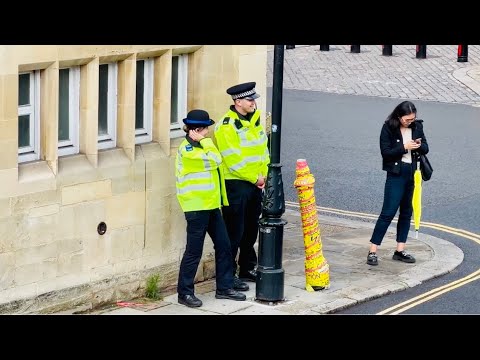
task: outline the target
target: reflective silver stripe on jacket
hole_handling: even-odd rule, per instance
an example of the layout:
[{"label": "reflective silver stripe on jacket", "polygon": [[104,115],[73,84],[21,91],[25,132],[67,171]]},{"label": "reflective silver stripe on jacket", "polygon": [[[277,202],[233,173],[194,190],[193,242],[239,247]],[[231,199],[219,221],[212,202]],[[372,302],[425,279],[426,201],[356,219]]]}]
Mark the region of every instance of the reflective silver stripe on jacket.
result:
[{"label": "reflective silver stripe on jacket", "polygon": [[223,151],[222,150],[221,154],[224,158],[225,157],[229,155],[235,154],[239,154],[240,156],[241,152],[239,149],[228,149]]},{"label": "reflective silver stripe on jacket", "polygon": [[176,178],[179,183],[186,181],[201,179],[209,179],[211,178],[211,174],[208,170],[204,172],[190,173],[183,176],[177,176]]},{"label": "reflective silver stripe on jacket", "polygon": [[[204,168],[207,170],[212,170],[216,169],[221,162],[221,160],[216,154],[212,153],[210,154],[210,158],[204,153],[202,153],[201,156],[202,159],[204,164]],[[212,166],[211,163],[212,160],[215,161],[215,166]]]},{"label": "reflective silver stripe on jacket", "polygon": [[238,131],[240,139],[240,145],[246,147],[248,147],[260,145],[264,143],[266,139],[265,135],[262,136],[258,139],[253,140],[249,140],[247,139],[247,135],[245,131]]},{"label": "reflective silver stripe on jacket", "polygon": [[247,157],[246,157],[240,162],[228,168],[231,169],[229,170],[236,171],[244,167],[250,163],[254,163],[262,160],[260,156],[249,156]]},{"label": "reflective silver stripe on jacket", "polygon": [[211,152],[210,157],[213,158],[217,165],[221,164],[222,160],[214,153],[212,153]]},{"label": "reflective silver stripe on jacket", "polygon": [[264,153],[262,157],[262,161],[265,161],[269,156],[269,152],[268,148],[266,148]]},{"label": "reflective silver stripe on jacket", "polygon": [[202,160],[204,164],[204,168],[207,170],[211,169],[210,160],[206,155],[207,154],[203,153],[201,155]]},{"label": "reflective silver stripe on jacket", "polygon": [[177,188],[177,194],[183,194],[187,193],[191,191],[200,190],[213,190],[215,187],[216,186],[212,183],[208,184],[194,184],[187,186],[183,188]]},{"label": "reflective silver stripe on jacket", "polygon": [[178,164],[177,172],[178,170],[178,172],[182,172],[184,167],[183,164],[182,157],[182,153],[180,147],[177,152]]}]

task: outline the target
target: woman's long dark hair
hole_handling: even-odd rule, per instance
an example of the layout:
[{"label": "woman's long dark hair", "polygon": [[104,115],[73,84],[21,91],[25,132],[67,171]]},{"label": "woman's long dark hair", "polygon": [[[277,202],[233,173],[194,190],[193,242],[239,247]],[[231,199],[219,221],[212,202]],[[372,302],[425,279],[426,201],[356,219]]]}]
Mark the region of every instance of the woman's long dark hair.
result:
[{"label": "woman's long dark hair", "polygon": [[400,118],[406,115],[408,115],[412,113],[416,114],[417,112],[415,105],[410,101],[403,101],[395,107],[395,108],[385,121],[385,123],[389,126],[394,129],[396,129],[400,127]]}]

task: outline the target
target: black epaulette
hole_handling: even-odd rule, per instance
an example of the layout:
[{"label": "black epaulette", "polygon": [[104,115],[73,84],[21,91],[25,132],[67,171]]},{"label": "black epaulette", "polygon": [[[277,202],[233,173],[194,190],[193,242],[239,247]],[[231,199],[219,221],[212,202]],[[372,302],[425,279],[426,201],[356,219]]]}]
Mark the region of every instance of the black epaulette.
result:
[{"label": "black epaulette", "polygon": [[237,129],[240,129],[244,126],[243,125],[239,119],[235,119],[235,121],[234,122]]},{"label": "black epaulette", "polygon": [[229,124],[230,117],[229,119],[229,117],[225,117],[223,121],[223,125],[225,125]]}]

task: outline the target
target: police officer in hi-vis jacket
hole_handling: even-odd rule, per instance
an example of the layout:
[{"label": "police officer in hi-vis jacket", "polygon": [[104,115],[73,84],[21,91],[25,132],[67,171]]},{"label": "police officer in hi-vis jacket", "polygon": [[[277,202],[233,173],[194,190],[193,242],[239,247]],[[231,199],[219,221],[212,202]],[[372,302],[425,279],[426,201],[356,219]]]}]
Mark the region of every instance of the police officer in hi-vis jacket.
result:
[{"label": "police officer in hi-vis jacket", "polygon": [[267,143],[267,138],[265,130],[260,122],[260,112],[257,108],[255,99],[259,97],[255,90],[256,82],[247,82],[230,87],[226,91],[231,97],[234,103],[217,124],[215,128],[215,136],[218,148],[223,158],[222,166],[224,170],[227,195],[229,204],[223,207],[223,215],[232,246],[232,261],[234,274],[237,270],[237,264],[236,259],[238,250],[238,276],[234,280],[234,289],[246,284],[242,280],[256,282],[257,255],[253,246],[257,239],[259,227],[258,223],[261,213],[262,191],[265,185],[270,159]]},{"label": "police officer in hi-vis jacket", "polygon": [[180,266],[177,289],[179,303],[191,307],[199,307],[203,302],[194,295],[194,278],[202,255],[205,236],[207,232],[213,240],[215,251],[216,281],[216,298],[241,301],[246,300],[245,294],[240,293],[234,289],[230,242],[221,211],[221,205],[228,205],[223,174],[221,167],[222,159],[220,153],[210,138],[206,137],[209,131],[208,126],[215,124],[206,111],[197,109],[189,112],[184,120],[186,136],[179,147],[176,158],[176,191],[178,200],[187,220],[187,235],[186,248]]}]

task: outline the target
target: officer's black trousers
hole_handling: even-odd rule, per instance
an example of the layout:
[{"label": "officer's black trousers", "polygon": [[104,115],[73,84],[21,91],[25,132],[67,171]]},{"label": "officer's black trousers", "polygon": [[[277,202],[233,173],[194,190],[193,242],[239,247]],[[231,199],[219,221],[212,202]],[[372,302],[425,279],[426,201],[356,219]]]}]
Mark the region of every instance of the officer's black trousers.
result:
[{"label": "officer's black trousers", "polygon": [[261,213],[262,191],[253,184],[249,182],[240,180],[225,180],[229,206],[224,206],[222,210],[231,244],[233,267],[234,274],[237,268],[236,258],[238,250],[240,251],[238,259],[238,264],[241,274],[253,269],[257,264],[257,255],[254,248],[258,235],[259,224],[258,223]]},{"label": "officer's black trousers", "polygon": [[185,251],[181,262],[177,288],[178,295],[190,295],[194,294],[194,280],[199,263],[201,259],[205,237],[207,232],[210,236],[214,244],[215,254],[216,276],[216,286],[217,290],[225,290],[233,288],[233,280],[231,260],[231,250],[227,232],[220,209],[206,210],[185,212],[185,217],[187,221],[187,242]]}]

